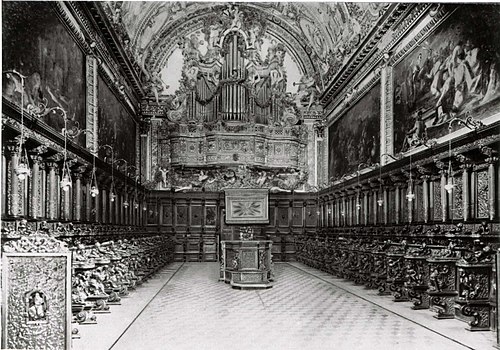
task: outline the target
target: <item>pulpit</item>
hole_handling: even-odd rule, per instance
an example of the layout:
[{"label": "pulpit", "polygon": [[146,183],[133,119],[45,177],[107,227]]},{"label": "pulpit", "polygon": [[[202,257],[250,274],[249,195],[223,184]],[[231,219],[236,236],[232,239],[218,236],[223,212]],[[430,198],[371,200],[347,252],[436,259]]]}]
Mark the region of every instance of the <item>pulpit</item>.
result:
[{"label": "pulpit", "polygon": [[221,241],[220,280],[225,282],[236,288],[271,288],[273,276],[271,252],[272,241],[266,240],[233,240],[229,241]]}]

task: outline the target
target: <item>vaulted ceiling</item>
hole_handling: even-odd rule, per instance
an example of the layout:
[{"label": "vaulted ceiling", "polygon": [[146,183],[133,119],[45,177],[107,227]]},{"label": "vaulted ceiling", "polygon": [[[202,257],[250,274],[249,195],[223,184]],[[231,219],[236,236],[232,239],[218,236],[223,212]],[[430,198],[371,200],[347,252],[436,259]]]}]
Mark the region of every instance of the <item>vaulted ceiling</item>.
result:
[{"label": "vaulted ceiling", "polygon": [[215,23],[230,23],[237,15],[241,16],[244,29],[250,30],[256,23],[265,30],[266,36],[269,40],[276,40],[283,43],[301,75],[315,75],[320,82],[319,88],[324,90],[331,85],[338,72],[350,61],[365,39],[380,25],[387,13],[392,11],[395,6],[384,3],[287,3],[283,2],[261,3],[162,2],[150,1],[109,1],[99,4],[103,13],[111,24],[139,74],[141,79],[163,69],[181,41],[195,33],[207,33],[209,26]]}]

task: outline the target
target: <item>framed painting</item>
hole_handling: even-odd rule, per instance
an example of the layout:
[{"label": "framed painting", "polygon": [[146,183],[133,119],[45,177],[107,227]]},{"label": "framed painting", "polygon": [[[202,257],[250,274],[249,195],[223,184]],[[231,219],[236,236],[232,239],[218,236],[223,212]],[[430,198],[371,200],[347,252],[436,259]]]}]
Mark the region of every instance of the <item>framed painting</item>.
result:
[{"label": "framed painting", "polygon": [[345,174],[356,172],[359,163],[371,164],[379,162],[380,144],[380,85],[378,82],[343,115],[328,128],[329,172],[329,178],[338,178]]},{"label": "framed painting", "polygon": [[268,200],[269,193],[267,189],[225,189],[226,222],[228,224],[265,224],[269,223]]},{"label": "framed painting", "polygon": [[[497,27],[500,20],[500,6],[483,4],[481,5],[461,6],[435,30],[416,46],[413,50],[394,66],[393,76],[394,82],[394,151],[398,153],[406,151],[411,147],[419,144],[419,140],[438,138],[446,134],[451,120],[457,118],[464,120],[470,114],[476,120],[483,119],[497,112],[500,104],[499,72],[500,64],[500,32]],[[453,130],[464,127],[457,122],[452,125]]]},{"label": "framed painting", "polygon": [[98,112],[98,140],[100,145],[108,144],[113,147],[115,159],[123,159],[127,161],[129,165],[135,165],[136,157],[135,149],[137,133],[136,130],[137,125],[133,117],[117,98],[107,85],[103,78],[99,76],[98,81],[98,99],[99,103]]},{"label": "framed painting", "polygon": [[[25,76],[24,83],[23,101],[25,109],[28,105],[36,106],[59,107],[65,110],[67,114],[69,128],[76,126],[84,130],[86,126],[86,115],[85,96],[86,86],[85,63],[85,55],[68,31],[67,27],[55,16],[54,3],[36,1],[32,2],[24,1],[14,1],[10,2],[2,2],[2,71],[8,71],[15,70]],[[21,105],[21,82],[19,77],[15,74],[8,73],[3,75],[2,94],[6,99],[17,105]],[[48,113],[42,115],[41,119],[60,134],[64,126],[64,119],[58,114]],[[85,137],[83,133],[73,141],[82,146],[85,144]]]}]

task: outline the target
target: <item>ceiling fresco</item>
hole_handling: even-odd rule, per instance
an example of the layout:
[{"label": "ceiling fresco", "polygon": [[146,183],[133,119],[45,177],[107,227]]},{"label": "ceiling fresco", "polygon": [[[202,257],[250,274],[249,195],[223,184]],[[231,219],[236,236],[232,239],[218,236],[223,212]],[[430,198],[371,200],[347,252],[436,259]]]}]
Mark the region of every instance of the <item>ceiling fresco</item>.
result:
[{"label": "ceiling fresco", "polygon": [[252,41],[258,38],[257,49],[261,57],[266,58],[269,49],[277,42],[286,46],[285,67],[288,77],[287,91],[296,92],[297,88],[293,83],[298,82],[305,77],[314,77],[318,90],[323,91],[382,17],[389,5],[385,3],[287,3],[283,2],[267,3],[222,3],[200,2],[109,1],[102,4],[105,12],[118,34],[126,51],[135,64],[146,91],[153,81],[161,80],[160,94],[172,94],[178,89],[185,58],[182,53],[185,47],[186,37],[196,41],[196,48],[202,57],[206,56],[217,34],[217,38],[222,38],[222,32],[240,22],[242,29]]}]

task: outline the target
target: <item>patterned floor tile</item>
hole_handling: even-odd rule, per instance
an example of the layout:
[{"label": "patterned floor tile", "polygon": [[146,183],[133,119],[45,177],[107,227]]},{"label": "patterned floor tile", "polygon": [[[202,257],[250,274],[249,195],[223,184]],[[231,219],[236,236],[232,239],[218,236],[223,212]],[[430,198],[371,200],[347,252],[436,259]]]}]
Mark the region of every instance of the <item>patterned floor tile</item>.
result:
[{"label": "patterned floor tile", "polygon": [[140,349],[276,349],[347,349],[351,350],[362,349],[468,349],[458,343],[373,304],[299,269],[286,264],[276,264],[276,282],[273,288],[266,290],[238,290],[218,281],[218,263],[186,263],[164,287],[111,349],[117,350]]}]

